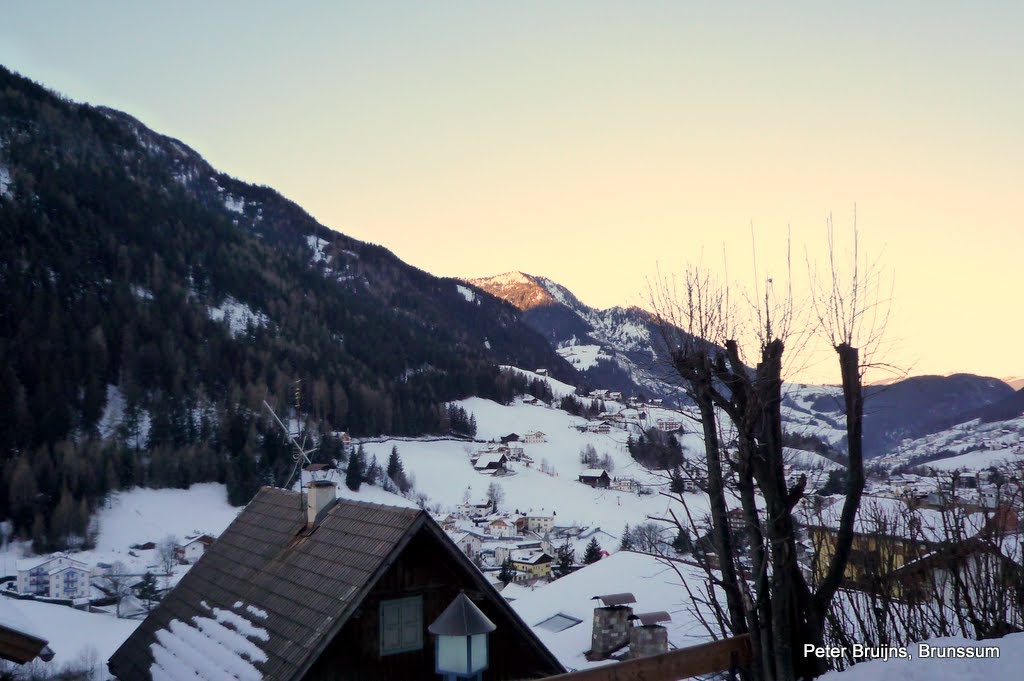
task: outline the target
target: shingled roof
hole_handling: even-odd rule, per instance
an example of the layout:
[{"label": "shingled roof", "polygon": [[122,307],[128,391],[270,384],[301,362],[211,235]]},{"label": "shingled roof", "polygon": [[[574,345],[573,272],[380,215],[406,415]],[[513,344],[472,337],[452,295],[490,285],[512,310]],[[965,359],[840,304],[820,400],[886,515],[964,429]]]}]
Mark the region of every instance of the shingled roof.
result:
[{"label": "shingled roof", "polygon": [[453,560],[469,566],[470,579],[511,614],[522,634],[544,648],[425,511],[341,499],[324,511],[313,530],[307,530],[303,496],[296,492],[264,487],[244,510],[108,662],[111,672],[121,679],[178,679],[182,670],[211,665],[241,678],[283,681],[301,678],[346,622],[375,583],[417,533],[425,529],[451,550]]}]

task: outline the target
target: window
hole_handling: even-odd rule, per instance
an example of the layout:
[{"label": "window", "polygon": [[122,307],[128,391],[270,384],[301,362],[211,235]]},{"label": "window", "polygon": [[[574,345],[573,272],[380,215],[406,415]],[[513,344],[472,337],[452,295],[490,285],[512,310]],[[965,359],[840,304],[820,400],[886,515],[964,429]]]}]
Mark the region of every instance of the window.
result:
[{"label": "window", "polygon": [[421,595],[407,598],[381,601],[379,618],[380,622],[380,652],[382,656],[418,650],[423,647],[423,600]]},{"label": "window", "polygon": [[559,613],[542,621],[535,626],[553,632],[561,632],[579,623],[583,620],[561,613]]}]

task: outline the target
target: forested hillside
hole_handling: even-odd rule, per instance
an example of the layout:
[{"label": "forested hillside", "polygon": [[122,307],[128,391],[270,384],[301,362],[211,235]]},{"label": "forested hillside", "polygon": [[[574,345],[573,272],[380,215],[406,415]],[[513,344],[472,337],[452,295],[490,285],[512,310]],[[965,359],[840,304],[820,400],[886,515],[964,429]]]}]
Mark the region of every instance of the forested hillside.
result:
[{"label": "forested hillside", "polygon": [[[261,484],[281,482],[292,464],[283,437],[260,410],[262,399],[285,409],[296,381],[302,384],[300,419],[317,432],[416,434],[449,430],[444,402],[475,394],[503,401],[526,387],[497,369],[499,363],[548,368],[555,377],[572,378],[576,373],[504,302],[408,266],[386,250],[328,230],[271,189],[244,184],[216,171],[184,144],[154,133],[124,113],[69,102],[0,66],[0,330],[0,452],[4,483],[0,488],[0,518],[13,517],[17,533],[32,534],[41,546],[60,546],[86,536],[88,514],[108,490],[136,485],[181,486],[204,480],[227,481],[233,503],[244,503]],[[337,453],[337,445],[326,439],[320,454]]]}]

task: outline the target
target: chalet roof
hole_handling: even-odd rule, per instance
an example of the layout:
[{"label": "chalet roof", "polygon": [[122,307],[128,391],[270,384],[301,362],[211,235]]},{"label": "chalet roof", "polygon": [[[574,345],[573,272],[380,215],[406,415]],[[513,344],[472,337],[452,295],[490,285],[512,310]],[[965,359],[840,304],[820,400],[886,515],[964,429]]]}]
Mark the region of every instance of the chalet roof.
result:
[{"label": "chalet roof", "polygon": [[580,477],[591,478],[599,478],[603,476],[607,477],[608,476],[607,472],[603,469],[585,469],[580,473]]},{"label": "chalet roof", "polygon": [[[189,664],[219,664],[208,655],[244,651],[232,661],[235,667],[248,665],[247,674],[268,681],[298,680],[320,656],[410,540],[423,530],[436,538],[466,575],[466,580],[507,611],[522,637],[542,648],[527,628],[425,511],[341,499],[326,509],[312,532],[305,531],[307,517],[300,493],[268,487],[261,490],[227,529],[110,659],[109,669],[121,679],[143,680],[163,678],[153,661],[177,665],[179,673]],[[236,634],[231,642],[207,632]],[[207,638],[199,648],[194,642],[205,634]]]},{"label": "chalet roof", "polygon": [[499,464],[503,462],[507,462],[507,458],[506,453],[495,451],[493,452],[484,452],[480,454],[475,464],[475,468],[483,468],[493,464]]},{"label": "chalet roof", "polygon": [[31,622],[27,619],[13,599],[0,597],[0,658],[20,664],[26,663],[34,659],[38,656],[45,657],[48,652],[52,659],[52,651],[48,651],[47,645],[48,641],[39,633]]}]

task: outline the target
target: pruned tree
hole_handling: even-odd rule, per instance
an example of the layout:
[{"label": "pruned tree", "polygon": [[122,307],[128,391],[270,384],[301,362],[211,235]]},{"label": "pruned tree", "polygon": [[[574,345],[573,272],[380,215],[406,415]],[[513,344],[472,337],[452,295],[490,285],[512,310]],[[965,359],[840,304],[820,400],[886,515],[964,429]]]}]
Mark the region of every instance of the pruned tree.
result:
[{"label": "pruned tree", "polygon": [[[703,437],[709,514],[707,525],[716,559],[707,574],[724,596],[716,635],[750,633],[754,656],[749,676],[760,681],[787,681],[818,676],[826,671],[825,660],[803,655],[804,644],[823,645],[826,616],[850,556],[854,521],[864,487],[862,440],[863,414],[862,376],[866,364],[860,345],[866,343],[869,351],[876,347],[886,318],[877,279],[862,271],[855,235],[851,272],[843,272],[831,224],[829,228],[829,268],[823,278],[810,265],[813,316],[802,321],[789,284],[776,286],[771,278],[748,297],[746,311],[734,303],[729,284],[694,266],[686,270],[680,289],[674,280],[663,279],[652,289],[651,298],[678,382],[692,402]],[[811,589],[797,560],[798,521],[793,511],[805,494],[806,476],[802,476],[791,485],[786,479],[781,409],[784,361],[790,349],[797,358],[811,336],[810,329],[817,329],[836,354],[842,391],[848,451],[843,504],[835,548],[823,580]],[[688,510],[682,521],[674,512],[671,519],[678,528],[698,529]],[[740,544],[749,547],[748,564],[740,564]],[[741,522],[729,518],[730,497]],[[742,349],[753,346],[757,352],[748,359]],[[666,492],[685,505],[683,495]]]},{"label": "pruned tree", "polygon": [[179,541],[177,537],[173,535],[167,535],[157,546],[157,556],[161,567],[165,575],[169,577],[174,567],[179,562],[178,553]]},{"label": "pruned tree", "polygon": [[130,577],[127,573],[127,569],[124,563],[120,561],[116,561],[112,565],[109,572],[106,576],[109,587],[110,595],[115,601],[116,615],[119,619],[122,615],[122,603],[123,599],[131,594]]}]

